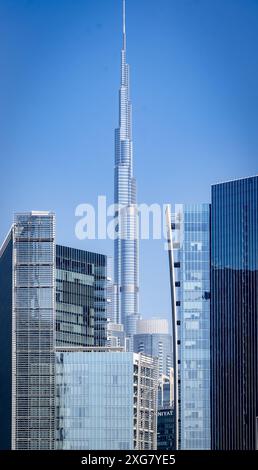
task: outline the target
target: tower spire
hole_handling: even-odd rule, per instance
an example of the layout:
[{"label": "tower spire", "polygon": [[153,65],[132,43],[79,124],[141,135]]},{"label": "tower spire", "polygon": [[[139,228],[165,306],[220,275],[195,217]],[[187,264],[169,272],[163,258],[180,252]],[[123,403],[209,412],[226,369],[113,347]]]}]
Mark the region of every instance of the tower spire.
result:
[{"label": "tower spire", "polygon": [[126,0],[123,0],[123,50],[127,49],[126,48]]},{"label": "tower spire", "polygon": [[136,322],[139,318],[139,285],[138,262],[138,214],[136,204],[136,182],[133,176],[133,145],[131,127],[132,117],[130,95],[130,70],[126,58],[126,0],[118,1],[122,7],[123,39],[123,46],[121,52],[121,81],[119,93],[119,126],[115,132],[115,182],[114,201],[118,208],[115,217],[118,221],[117,228],[117,233],[114,242],[114,309],[113,316],[116,322],[123,324],[126,337],[130,338],[130,349],[133,350],[132,343],[132,338],[136,331]]}]

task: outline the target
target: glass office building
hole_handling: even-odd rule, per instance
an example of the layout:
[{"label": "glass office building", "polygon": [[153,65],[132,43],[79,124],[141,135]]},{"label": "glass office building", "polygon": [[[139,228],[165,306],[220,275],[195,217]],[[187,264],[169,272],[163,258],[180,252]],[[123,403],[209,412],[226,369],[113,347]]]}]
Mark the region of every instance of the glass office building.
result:
[{"label": "glass office building", "polygon": [[13,324],[12,345],[13,349],[12,378],[12,397],[13,401],[12,414],[12,448],[19,450],[42,449],[54,449],[54,411],[55,373],[54,342],[55,320],[54,298],[55,292],[55,219],[53,214],[32,212],[27,214],[19,214],[15,216],[13,232],[13,303],[12,318]]},{"label": "glass office building", "polygon": [[48,212],[31,212],[16,215],[11,229],[0,249],[0,416],[1,420],[0,433],[0,448],[24,450],[37,449],[53,449],[55,440],[55,346],[85,347],[95,347],[106,345],[106,256],[61,246],[55,246],[55,216]]},{"label": "glass office building", "polygon": [[258,345],[257,329],[258,301],[258,176],[213,185],[212,190],[212,205],[211,220],[212,224],[211,265],[212,297],[211,320],[211,374],[212,437],[212,448],[220,450],[253,450],[258,448],[258,378],[257,373]]},{"label": "glass office building", "polygon": [[56,346],[106,346],[107,336],[107,324],[106,312],[107,304],[106,291],[107,275],[106,270],[107,258],[103,255],[73,248],[57,245],[56,248]]},{"label": "glass office building", "polygon": [[156,449],[156,380],[154,363],[151,359],[131,353],[104,351],[89,352],[83,349],[79,350],[59,349],[56,354],[57,411],[56,436],[56,449],[65,449],[116,450],[151,449]]},{"label": "glass office building", "polygon": [[173,406],[174,400],[174,373],[172,367],[170,370],[170,376],[163,375],[159,377],[158,384],[158,408],[168,408],[172,406]]},{"label": "glass office building", "polygon": [[170,450],[175,450],[174,427],[174,411],[172,407],[164,408],[158,410],[157,419],[157,450],[161,451]]},{"label": "glass office building", "polygon": [[176,304],[178,323],[179,388],[179,449],[210,449],[210,443],[210,208],[209,204],[198,204],[194,205],[176,205],[174,221],[172,225],[174,233],[174,261],[176,281]]},{"label": "glass office building", "polygon": [[55,294],[55,216],[48,212],[31,212],[15,215],[13,226],[0,251],[0,316],[1,338],[0,374],[1,380],[0,390],[1,430],[1,437],[0,448],[5,449],[25,450],[42,449],[50,450],[54,448],[54,441],[55,409],[54,405],[55,389],[55,367],[54,344],[55,318],[54,298]]},{"label": "glass office building", "polygon": [[133,153],[132,130],[132,109],[130,97],[130,71],[126,59],[126,35],[125,12],[125,0],[123,0],[123,45],[121,55],[121,84],[119,94],[119,126],[115,131],[115,157],[114,180],[114,202],[117,206],[116,218],[118,219],[117,228],[117,236],[114,242],[114,297],[113,295],[114,308],[113,323],[123,324],[126,336],[130,338],[130,350],[133,349],[132,337],[136,332],[136,322],[139,317],[139,279],[138,256],[138,212],[136,202],[136,183],[133,173]]}]

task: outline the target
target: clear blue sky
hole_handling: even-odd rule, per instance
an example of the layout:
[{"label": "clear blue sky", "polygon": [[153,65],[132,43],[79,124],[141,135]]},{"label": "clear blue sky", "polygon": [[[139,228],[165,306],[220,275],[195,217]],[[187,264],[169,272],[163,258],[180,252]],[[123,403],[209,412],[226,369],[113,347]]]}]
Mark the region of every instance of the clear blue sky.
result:
[{"label": "clear blue sky", "polygon": [[[77,241],[74,235],[74,211],[77,204],[84,202],[95,204],[98,194],[106,194],[111,204],[113,193],[113,132],[118,120],[118,93],[120,74],[121,23],[121,0],[0,0],[0,146],[1,168],[0,198],[1,202],[0,235],[1,240],[11,224],[13,212],[28,210],[54,210],[57,215],[57,241],[61,243],[112,255],[113,243],[100,241]],[[256,174],[258,165],[258,0],[127,0],[128,60],[131,66],[135,171],[138,184],[138,201],[147,203],[186,202],[210,202],[210,184],[218,181]],[[160,241],[143,241],[140,248],[141,300],[141,313],[145,315],[168,315],[170,311],[169,284],[167,256]]]}]

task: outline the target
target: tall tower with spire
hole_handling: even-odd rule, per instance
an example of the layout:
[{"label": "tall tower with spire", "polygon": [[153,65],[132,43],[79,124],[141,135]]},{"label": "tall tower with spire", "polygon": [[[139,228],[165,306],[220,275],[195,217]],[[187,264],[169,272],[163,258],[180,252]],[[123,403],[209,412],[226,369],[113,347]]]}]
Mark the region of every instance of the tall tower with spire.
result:
[{"label": "tall tower with spire", "polygon": [[136,201],[136,184],[133,174],[133,154],[132,131],[132,110],[130,98],[130,93],[129,66],[126,60],[126,2],[123,0],[123,44],[121,54],[121,82],[119,94],[119,126],[115,131],[115,164],[114,187],[114,201],[117,206],[116,215],[116,238],[114,244],[114,319],[116,323],[123,323],[126,335],[131,339],[136,330],[136,322],[139,317],[139,298],[138,239],[138,215]]}]

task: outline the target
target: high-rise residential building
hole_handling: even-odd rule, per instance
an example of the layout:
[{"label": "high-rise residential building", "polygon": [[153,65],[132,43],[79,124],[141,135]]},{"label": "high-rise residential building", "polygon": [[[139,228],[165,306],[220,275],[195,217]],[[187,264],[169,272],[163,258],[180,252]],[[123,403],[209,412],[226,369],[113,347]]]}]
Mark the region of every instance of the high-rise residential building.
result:
[{"label": "high-rise residential building", "polygon": [[173,234],[174,264],[176,295],[176,305],[178,349],[179,372],[175,378],[178,382],[178,388],[179,394],[178,399],[179,419],[178,447],[183,450],[192,449],[210,449],[210,441],[210,204],[194,204],[192,205],[176,205],[174,219],[172,223]]},{"label": "high-rise residential building", "polygon": [[[139,300],[138,247],[138,215],[136,201],[136,184],[133,174],[133,154],[132,131],[132,114],[130,96],[129,67],[126,60],[126,32],[125,9],[125,0],[123,0],[123,45],[121,55],[121,83],[119,95],[119,126],[115,131],[115,164],[114,187],[114,201],[117,206],[116,215],[116,238],[114,244],[114,315],[113,322],[118,324],[123,323],[126,335],[131,339],[136,330],[136,323],[139,313]],[[133,345],[131,340],[130,348],[132,349]]]},{"label": "high-rise residential building", "polygon": [[106,292],[107,278],[106,268],[107,260],[105,255],[100,254],[63,246],[56,245],[56,346],[106,346],[107,338],[107,320],[106,316],[107,302]]},{"label": "high-rise residential building", "polygon": [[211,238],[211,285],[212,289],[211,324],[211,410],[212,448],[220,450],[253,450],[258,449],[258,334],[257,326],[258,320],[258,176],[212,185]]},{"label": "high-rise residential building", "polygon": [[136,328],[137,333],[133,336],[134,352],[137,353],[141,352],[152,357],[158,357],[158,368],[159,376],[165,375],[170,376],[170,370],[172,366],[172,338],[169,333],[168,322],[167,320],[159,319],[146,319],[144,320],[138,320]]},{"label": "high-rise residential building", "polygon": [[0,250],[0,417],[1,421],[0,432],[0,449],[28,450],[33,449],[55,449],[55,356],[56,346],[82,347],[88,346],[93,348],[106,345],[106,256],[56,245],[55,244],[55,216],[48,212],[31,212],[15,215],[14,223]]},{"label": "high-rise residential building", "polygon": [[0,407],[1,423],[0,448],[21,450],[44,449],[54,449],[55,413],[54,401],[55,391],[55,357],[54,353],[55,309],[55,219],[54,215],[48,212],[32,212],[15,215],[14,224],[1,248],[0,255],[0,329],[1,335],[0,348]]},{"label": "high-rise residential building", "polygon": [[113,351],[112,349],[96,348],[93,353],[84,348],[58,348],[57,353],[56,375],[57,391],[57,438],[56,449],[125,450],[155,450],[157,437],[156,433],[157,397],[157,378],[155,361],[140,354]]}]

